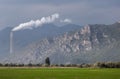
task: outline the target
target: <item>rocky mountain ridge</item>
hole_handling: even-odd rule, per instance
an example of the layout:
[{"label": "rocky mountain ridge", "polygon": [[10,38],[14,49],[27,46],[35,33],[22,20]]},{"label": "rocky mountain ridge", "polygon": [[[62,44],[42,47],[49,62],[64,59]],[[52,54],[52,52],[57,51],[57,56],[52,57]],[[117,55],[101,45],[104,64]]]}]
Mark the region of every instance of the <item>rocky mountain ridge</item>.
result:
[{"label": "rocky mountain ridge", "polygon": [[11,58],[12,63],[13,62],[20,63],[44,63],[44,61],[46,57],[50,57],[51,63],[56,64],[67,64],[71,63],[75,64],[82,63],[92,63],[100,61],[104,62],[107,61],[120,61],[120,48],[119,50],[120,44],[120,23],[115,23],[110,25],[99,24],[91,25],[87,25],[82,28],[69,32],[67,32],[61,35],[50,38],[46,38],[28,45],[25,49],[20,52],[19,54],[13,56],[16,58]]},{"label": "rocky mountain ridge", "polygon": [[[74,24],[67,24],[62,26],[58,26],[54,24],[48,23],[50,24],[45,24],[38,28],[34,28],[30,30],[31,29],[21,30],[13,32],[13,42],[14,52],[16,52],[20,51],[29,44],[36,41],[43,39],[47,37],[49,38],[49,37],[53,38],[51,37],[57,36],[69,31],[75,30],[81,28],[81,26]],[[14,27],[8,27],[6,28],[5,28],[1,30],[0,31],[0,60],[1,60],[6,57],[9,56],[10,51],[9,53],[10,48],[9,50],[10,46],[9,48],[10,44],[9,46],[10,42],[10,33],[13,28]]]}]

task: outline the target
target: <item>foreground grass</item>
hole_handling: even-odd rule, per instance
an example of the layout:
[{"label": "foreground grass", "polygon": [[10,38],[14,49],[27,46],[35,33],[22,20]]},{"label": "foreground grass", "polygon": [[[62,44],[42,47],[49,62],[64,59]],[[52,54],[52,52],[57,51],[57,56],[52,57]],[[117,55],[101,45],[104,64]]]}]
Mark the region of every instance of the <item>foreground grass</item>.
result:
[{"label": "foreground grass", "polygon": [[0,79],[120,79],[120,69],[95,69],[81,68],[83,69],[79,68],[0,68]]}]

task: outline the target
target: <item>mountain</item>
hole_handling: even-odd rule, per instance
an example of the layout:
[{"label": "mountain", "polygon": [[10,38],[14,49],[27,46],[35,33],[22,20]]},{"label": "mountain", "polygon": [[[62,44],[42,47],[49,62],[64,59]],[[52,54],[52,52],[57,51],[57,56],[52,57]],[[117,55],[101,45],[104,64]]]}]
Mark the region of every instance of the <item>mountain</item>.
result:
[{"label": "mountain", "polygon": [[[13,38],[14,48],[14,52],[18,51],[17,52],[21,50],[29,44],[38,40],[40,40],[47,37],[51,37],[51,38],[58,35],[62,34],[69,31],[75,30],[81,28],[81,26],[73,24],[70,24],[64,25],[60,27],[56,26],[58,25],[51,24],[49,23],[50,24],[45,24],[37,28],[35,28],[31,30],[29,29],[17,31],[13,32]],[[8,56],[9,56],[9,48],[10,44],[9,46],[10,37],[10,33],[13,28],[9,27],[6,28],[2,30],[0,30],[0,59],[2,59]]]},{"label": "mountain", "polygon": [[[51,37],[47,37],[39,40],[40,41],[35,41],[26,46],[23,50],[22,50],[17,53],[12,54],[10,58],[6,59],[5,62],[24,63],[26,64],[31,63],[44,63],[44,61],[46,57],[50,57],[51,63],[58,64],[64,64],[71,63],[75,64],[84,63],[90,63],[111,61],[120,61],[120,23],[115,23],[110,25],[98,24],[91,25],[87,25],[81,28],[76,29],[71,31],[66,32],[62,34]],[[64,27],[64,28],[68,29],[65,27]],[[72,26],[71,28],[73,28]]]}]

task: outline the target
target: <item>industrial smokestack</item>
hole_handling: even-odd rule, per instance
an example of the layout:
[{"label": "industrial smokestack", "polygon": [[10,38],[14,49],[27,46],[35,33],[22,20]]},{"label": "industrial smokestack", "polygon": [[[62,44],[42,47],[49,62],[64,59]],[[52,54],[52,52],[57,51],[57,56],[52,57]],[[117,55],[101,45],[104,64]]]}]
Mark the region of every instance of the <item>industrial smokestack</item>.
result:
[{"label": "industrial smokestack", "polygon": [[11,30],[10,35],[10,54],[14,53],[13,52],[13,32]]}]

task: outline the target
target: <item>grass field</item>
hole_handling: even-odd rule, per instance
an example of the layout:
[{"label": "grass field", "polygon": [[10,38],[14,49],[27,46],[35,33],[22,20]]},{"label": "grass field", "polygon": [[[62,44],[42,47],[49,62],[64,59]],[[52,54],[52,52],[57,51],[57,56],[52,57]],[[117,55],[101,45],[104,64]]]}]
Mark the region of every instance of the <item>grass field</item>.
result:
[{"label": "grass field", "polygon": [[0,79],[120,79],[120,69],[97,69],[81,68],[0,68]]}]

